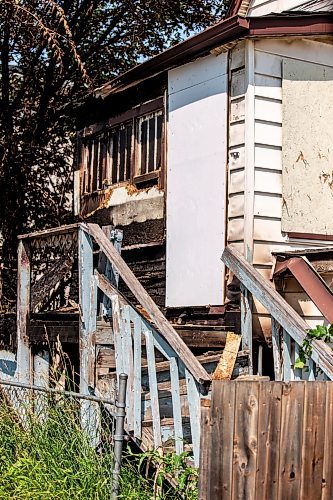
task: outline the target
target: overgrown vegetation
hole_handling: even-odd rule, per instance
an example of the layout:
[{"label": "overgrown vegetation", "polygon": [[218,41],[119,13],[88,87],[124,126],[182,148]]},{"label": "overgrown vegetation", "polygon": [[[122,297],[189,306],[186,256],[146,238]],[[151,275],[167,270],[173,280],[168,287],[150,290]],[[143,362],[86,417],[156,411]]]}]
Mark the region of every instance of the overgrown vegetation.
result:
[{"label": "overgrown vegetation", "polygon": [[0,0],[0,232],[4,238],[2,253],[4,282],[3,303],[15,299],[16,236],[33,226],[36,230],[65,223],[72,218],[71,202],[73,157],[75,148],[75,119],[76,107],[92,90],[137,63],[220,19],[225,11],[225,3],[221,0],[194,0],[190,2],[127,0]]},{"label": "overgrown vegetation", "polygon": [[322,325],[318,325],[313,329],[308,330],[307,336],[303,341],[302,345],[299,351],[299,355],[295,362],[294,368],[299,369],[303,369],[307,370],[308,368],[306,365],[308,358],[310,360],[313,349],[313,340],[322,340],[326,343],[333,343],[333,325],[327,326]]},{"label": "overgrown vegetation", "polygon": [[[103,446],[92,447],[88,434],[82,431],[80,424],[80,411],[77,402],[62,400],[56,401],[36,417],[36,410],[32,411],[31,405],[20,406],[20,411],[15,411],[15,397],[13,406],[3,396],[0,400],[0,498],[4,500],[24,500],[28,499],[39,500],[65,500],[69,499],[100,500],[109,499],[113,464],[111,440],[107,430],[102,428]],[[131,500],[166,500],[182,499],[197,500],[197,471],[187,464],[187,453],[177,456],[171,453],[162,458],[157,452],[141,454],[133,454],[129,449],[124,455],[121,477],[119,498]],[[170,478],[179,482],[176,489],[167,482]]]}]

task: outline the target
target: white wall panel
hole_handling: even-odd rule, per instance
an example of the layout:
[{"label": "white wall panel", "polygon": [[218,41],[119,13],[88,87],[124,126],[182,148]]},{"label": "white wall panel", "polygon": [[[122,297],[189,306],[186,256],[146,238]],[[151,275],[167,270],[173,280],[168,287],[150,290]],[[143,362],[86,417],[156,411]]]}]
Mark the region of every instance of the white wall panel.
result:
[{"label": "white wall panel", "polygon": [[204,58],[169,71],[168,87],[169,93],[167,189],[167,255],[166,306],[191,306],[211,304],[221,304],[223,300],[223,266],[220,258],[225,244],[225,194],[226,164],[227,77],[227,54]]}]

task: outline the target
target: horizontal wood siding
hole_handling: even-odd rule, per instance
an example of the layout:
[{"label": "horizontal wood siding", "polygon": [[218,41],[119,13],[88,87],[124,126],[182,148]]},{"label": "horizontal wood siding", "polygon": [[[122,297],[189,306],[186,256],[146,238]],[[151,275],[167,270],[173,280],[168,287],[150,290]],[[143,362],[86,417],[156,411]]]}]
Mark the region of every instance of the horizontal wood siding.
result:
[{"label": "horizontal wood siding", "polygon": [[[327,65],[332,65],[332,45],[298,39],[283,40],[263,39],[255,42],[255,154],[255,185],[254,208],[254,242],[253,263],[258,270],[270,280],[273,261],[272,251],[279,249],[303,248],[309,246],[321,246],[329,243],[289,238],[281,229],[282,207],[282,134],[283,130],[282,121],[282,62],[285,57],[297,61],[302,60]],[[286,295],[286,300],[293,304],[298,304],[297,309],[311,325],[322,323],[324,319],[310,300],[304,301],[301,290]],[[261,324],[264,331],[270,332],[270,323],[261,306],[255,301],[255,324]]]},{"label": "horizontal wood siding", "polygon": [[229,111],[229,130],[228,171],[228,244],[236,245],[243,244],[244,238],[244,184],[245,162],[245,55],[244,42],[240,42],[230,53],[229,77],[230,94]]}]

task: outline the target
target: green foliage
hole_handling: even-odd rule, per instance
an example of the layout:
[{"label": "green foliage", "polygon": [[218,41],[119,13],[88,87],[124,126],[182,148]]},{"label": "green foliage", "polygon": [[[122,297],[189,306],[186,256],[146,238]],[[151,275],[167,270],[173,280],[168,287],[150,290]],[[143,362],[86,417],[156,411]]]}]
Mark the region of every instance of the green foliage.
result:
[{"label": "green foliage", "polygon": [[294,368],[301,369],[305,368],[306,362],[311,356],[313,348],[312,344],[313,340],[322,340],[326,343],[330,343],[333,342],[333,325],[325,326],[317,325],[315,329],[310,329],[307,333],[307,337],[303,341],[302,345],[299,351],[299,356],[295,362]]},{"label": "green foliage", "polygon": [[75,122],[76,108],[92,90],[139,62],[220,19],[225,11],[224,0],[194,0],[187,2],[160,0],[121,0],[117,1],[67,0],[0,0],[0,142],[0,232],[4,239],[2,253],[4,268],[3,276],[6,286],[3,294],[8,299],[14,298],[16,289],[15,278],[9,283],[16,265],[17,234],[25,232],[32,226],[37,230],[69,222],[72,216],[71,200],[73,161],[75,146]]},{"label": "green foliage", "polygon": [[47,420],[43,423],[34,419],[27,408],[26,430],[10,407],[2,402],[0,412],[0,498],[5,500],[14,499],[54,500],[81,499],[92,499],[101,500],[110,498],[110,482],[113,460],[111,450],[107,450],[102,455],[90,446],[87,436],[78,426],[77,411],[70,404],[58,405],[49,410]]},{"label": "green foliage", "polygon": [[[80,412],[77,405],[70,402],[57,400],[55,404],[48,407],[46,420],[41,420],[26,405],[23,420],[18,418],[12,407],[3,400],[0,401],[0,498],[4,500],[65,500],[69,499],[100,500],[109,499],[113,464],[112,449],[104,444],[103,451],[92,448],[88,437],[79,426]],[[188,464],[187,452],[178,456],[171,452],[162,457],[158,452],[149,452],[142,454],[134,454],[128,449],[124,456],[121,471],[119,498],[130,500],[198,500],[197,487],[198,471]],[[111,442],[108,436],[105,442]]]},{"label": "green foliage", "polygon": [[137,455],[132,453],[128,450],[122,474],[122,493],[121,498],[132,500],[143,499],[147,499],[171,500],[175,499],[194,500],[198,500],[198,470],[189,464],[189,459],[187,451],[177,456],[175,453],[168,453],[162,456],[158,451],[151,451]]}]

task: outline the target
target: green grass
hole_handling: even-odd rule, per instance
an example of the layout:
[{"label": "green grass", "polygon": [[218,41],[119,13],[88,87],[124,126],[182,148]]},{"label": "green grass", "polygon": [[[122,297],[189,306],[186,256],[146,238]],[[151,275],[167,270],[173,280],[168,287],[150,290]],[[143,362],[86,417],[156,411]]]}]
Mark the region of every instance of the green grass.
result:
[{"label": "green grass", "polygon": [[55,499],[59,500],[76,499],[105,499],[110,497],[110,480],[112,468],[112,455],[110,450],[103,454],[97,452],[90,446],[88,436],[79,428],[77,410],[62,404],[57,405],[48,412],[48,417],[43,424],[30,415],[24,419],[29,425],[24,425],[7,405],[2,404],[0,411],[0,499],[34,499],[38,500]]},{"label": "green grass", "polygon": [[[24,419],[19,419],[12,407],[0,398],[0,499],[5,500],[52,500],[85,499],[102,500],[110,498],[113,459],[109,431],[104,430],[100,437],[103,443],[103,452],[91,446],[88,436],[80,428],[80,411],[78,405],[62,401],[53,401],[44,420],[38,419],[27,407]],[[176,499],[197,500],[196,471],[186,465],[186,456],[177,457],[171,453],[162,459],[156,452],[138,455],[134,455],[129,451],[124,454],[120,483],[120,493],[119,498],[131,500]],[[178,491],[167,485],[165,479],[168,474],[179,479]],[[152,468],[151,463],[157,464],[157,468]]]}]

